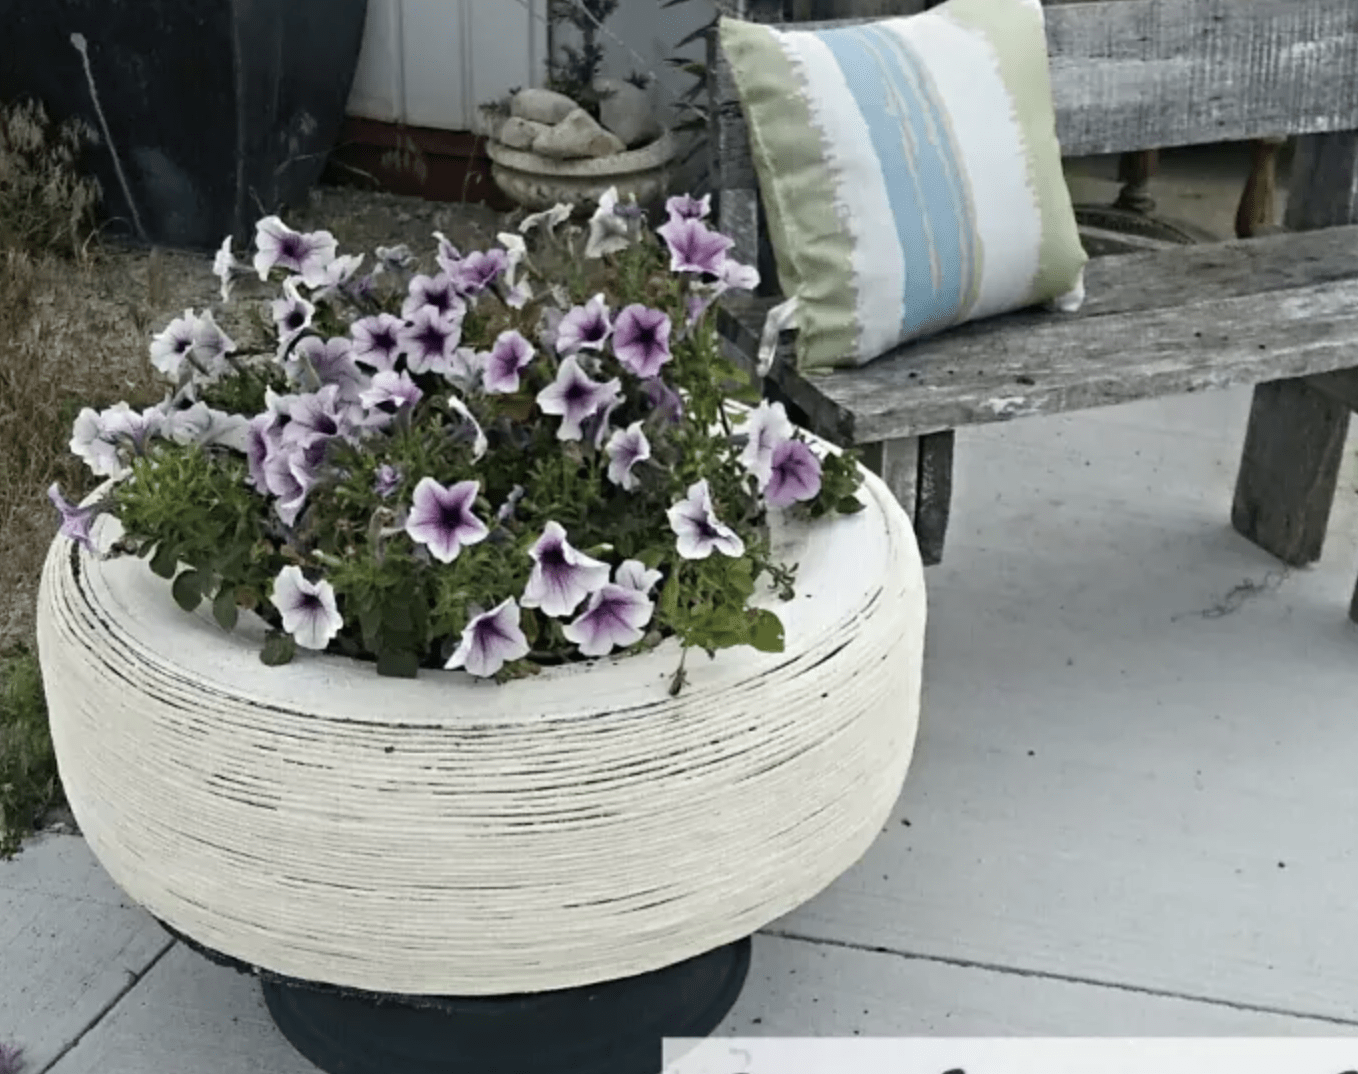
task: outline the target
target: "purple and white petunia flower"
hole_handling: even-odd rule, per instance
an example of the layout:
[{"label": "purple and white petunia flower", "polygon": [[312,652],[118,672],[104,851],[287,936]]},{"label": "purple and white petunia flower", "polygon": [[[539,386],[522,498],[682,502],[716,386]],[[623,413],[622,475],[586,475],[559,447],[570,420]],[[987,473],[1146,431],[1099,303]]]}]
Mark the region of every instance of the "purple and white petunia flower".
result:
[{"label": "purple and white petunia flower", "polygon": [[282,354],[290,343],[300,334],[311,326],[315,310],[315,306],[301,296],[297,289],[295,278],[290,278],[283,283],[284,297],[271,302],[271,313],[279,335],[279,353]]},{"label": "purple and white petunia flower", "polygon": [[338,610],[333,588],[328,581],[309,582],[297,565],[288,565],[283,568],[274,581],[271,601],[281,614],[283,629],[294,638],[299,647],[322,651],[343,627],[343,620]]},{"label": "purple and white petunia flower", "polygon": [[183,316],[172,320],[168,326],[153,338],[150,348],[151,363],[161,372],[174,380],[179,379],[193,345],[198,319],[192,309],[186,309]]},{"label": "purple and white petunia flower", "polygon": [[760,275],[757,268],[726,258],[718,274],[717,294],[732,290],[754,291],[760,284]]},{"label": "purple and white petunia flower", "polygon": [[672,327],[670,317],[663,312],[634,303],[620,312],[616,320],[612,343],[614,353],[625,368],[641,378],[657,377],[662,366],[671,359],[669,342]]},{"label": "purple and white petunia flower", "polygon": [[233,283],[233,277],[242,270],[231,249],[232,241],[232,236],[228,235],[215,253],[212,272],[221,280],[221,301],[225,303],[229,302]]},{"label": "purple and white petunia flower", "polygon": [[707,194],[700,199],[695,199],[689,194],[669,197],[666,202],[666,210],[670,221],[687,219],[696,220],[704,220],[711,212],[711,195]]},{"label": "purple and white petunia flower", "polygon": [[647,596],[663,576],[659,570],[647,569],[641,561],[632,559],[626,560],[615,569],[614,578],[615,584],[635,590]]},{"label": "purple and white petunia flower", "polygon": [[54,482],[47,491],[48,497],[61,514],[60,535],[74,541],[90,552],[97,552],[90,532],[95,519],[108,508],[102,502],[82,507],[67,501],[61,492],[59,484]]},{"label": "purple and white petunia flower", "polygon": [[462,323],[460,317],[445,316],[430,306],[424,306],[415,313],[408,324],[400,330],[399,339],[411,373],[420,374],[428,372],[445,373],[450,367],[451,360],[460,342]]},{"label": "purple and white petunia flower", "polygon": [[406,371],[397,372],[390,370],[377,372],[372,378],[370,385],[360,393],[359,400],[364,407],[371,410],[386,406],[393,412],[404,407],[413,408],[424,395]]},{"label": "purple and white petunia flower", "polygon": [[618,197],[616,188],[609,188],[599,199],[598,207],[591,219],[585,251],[585,258],[595,259],[627,249],[632,242],[632,225],[628,218],[618,212]]},{"label": "purple and white petunia flower", "polygon": [[284,365],[285,373],[293,383],[317,390],[326,385],[337,385],[341,399],[350,402],[358,402],[360,393],[368,385],[368,377],[359,369],[354,358],[352,341],[347,337],[334,337],[325,342],[319,336],[308,336],[297,343]]},{"label": "purple and white petunia flower", "polygon": [[628,491],[634,490],[639,483],[632,470],[637,464],[651,457],[650,445],[642,430],[642,422],[634,422],[625,430],[618,430],[613,433],[605,449],[610,461],[607,473],[609,480]]},{"label": "purple and white petunia flower", "polygon": [[378,371],[393,369],[402,347],[400,336],[404,323],[401,319],[385,312],[353,322],[350,331],[354,341],[353,356],[355,360]]},{"label": "purple and white petunia flower", "polygon": [[460,294],[466,297],[475,297],[491,286],[507,270],[509,263],[508,256],[504,250],[497,248],[492,248],[485,251],[474,251],[461,261],[452,275],[454,285]]},{"label": "purple and white petunia flower", "polygon": [[310,287],[325,283],[325,272],[336,253],[336,240],[327,230],[301,234],[288,227],[276,216],[268,216],[256,224],[256,242],[257,252],[254,259],[254,267],[261,280],[266,280],[271,269],[281,267],[301,276]]},{"label": "purple and white petunia flower", "polygon": [[497,523],[503,523],[514,516],[517,506],[526,493],[525,487],[516,484],[509,493],[504,504],[497,510],[496,517]]},{"label": "purple and white petunia flower", "polygon": [[472,391],[478,386],[485,371],[485,364],[488,354],[475,352],[472,348],[460,347],[454,353],[448,369],[444,375],[447,380],[459,386],[465,391]]},{"label": "purple and white petunia flower", "polygon": [[682,420],[685,411],[682,398],[659,377],[644,380],[643,385],[650,403],[656,416],[667,423],[676,423]]},{"label": "purple and white petunia flower", "polygon": [[700,219],[671,219],[657,231],[666,240],[671,256],[671,270],[677,272],[695,272],[715,276],[720,275],[726,256],[726,251],[735,243],[731,238],[709,229]]},{"label": "purple and white petunia flower", "polygon": [[797,439],[789,439],[781,442],[773,449],[770,465],[770,475],[763,487],[764,496],[771,506],[785,507],[797,502],[813,499],[820,492],[822,467],[820,460],[805,442]]},{"label": "purple and white petunia flower", "polygon": [[576,619],[562,628],[563,635],[578,647],[581,654],[588,657],[604,657],[615,648],[625,648],[641,640],[654,612],[654,603],[643,593],[634,588],[607,583],[591,596],[583,613]]},{"label": "purple and white petunia flower", "polygon": [[278,450],[282,443],[281,430],[282,417],[277,412],[269,410],[251,419],[247,430],[245,451],[249,472],[248,483],[264,496],[269,493],[266,464],[272,453]]},{"label": "purple and white petunia flower", "polygon": [[374,477],[373,490],[381,499],[388,499],[396,492],[402,479],[402,473],[398,468],[389,464],[382,464],[378,469]]},{"label": "purple and white petunia flower", "polygon": [[472,509],[480,490],[480,482],[470,480],[458,482],[447,488],[430,477],[423,477],[415,487],[412,505],[404,530],[415,543],[427,547],[434,558],[445,564],[454,561],[464,547],[480,542],[489,532],[487,526],[475,516]]},{"label": "purple and white petunia flower", "polygon": [[217,324],[210,310],[205,310],[198,319],[194,329],[194,335],[191,353],[194,363],[203,370],[210,379],[214,379],[230,369],[225,357],[236,349],[236,345],[222,330]]},{"label": "purple and white petunia flower", "polygon": [[586,305],[573,307],[561,320],[557,328],[556,345],[557,353],[564,356],[574,354],[583,349],[601,350],[613,330],[604,296],[601,292],[592,298]]},{"label": "purple and white petunia flower", "polygon": [[561,440],[580,440],[584,434],[580,424],[620,395],[620,381],[615,378],[603,383],[592,380],[581,368],[576,358],[572,356],[562,360],[554,383],[539,391],[536,402],[545,414],[560,416],[563,420],[556,436]]},{"label": "purple and white petunia flower", "polygon": [[399,244],[394,246],[377,246],[374,252],[381,270],[395,272],[403,270],[415,262],[415,257],[407,244]]},{"label": "purple and white petunia flower", "polygon": [[287,442],[272,450],[265,459],[263,466],[265,490],[277,498],[275,509],[281,521],[289,527],[293,526],[305,503],[307,495],[318,479],[317,470],[324,457],[326,439],[319,439],[307,443]]},{"label": "purple and white petunia flower", "polygon": [[545,615],[557,618],[572,614],[581,602],[608,583],[609,566],[584,554],[571,546],[564,528],[556,521],[548,521],[541,536],[528,552],[534,563],[521,601],[524,607],[541,609]]},{"label": "purple and white petunia flower", "polygon": [[328,440],[333,438],[356,439],[358,432],[365,427],[365,415],[357,400],[351,403],[342,397],[340,385],[328,384],[315,391],[290,398],[287,413],[290,420],[282,429],[282,441],[290,445],[308,446],[319,440]]},{"label": "purple and white petunia flower", "polygon": [[426,306],[431,306],[442,315],[459,319],[465,314],[465,302],[456,289],[452,278],[444,271],[435,276],[417,275],[409,282],[408,293],[402,308],[402,317],[412,319],[416,312]]},{"label": "purple and white petunia flower", "polygon": [[765,401],[749,414],[745,423],[745,430],[748,440],[739,458],[741,464],[756,477],[762,490],[769,479],[774,449],[791,437],[794,429],[782,403]]},{"label": "purple and white petunia flower", "polygon": [[527,216],[519,225],[520,234],[525,234],[537,227],[542,227],[550,234],[554,233],[555,228],[569,219],[574,209],[572,205],[558,203],[553,208]]},{"label": "purple and white petunia flower", "polygon": [[249,420],[242,416],[210,408],[206,403],[199,401],[186,408],[166,412],[161,434],[180,445],[194,443],[205,446],[219,444],[244,452],[246,448]]},{"label": "purple and white petunia flower", "polygon": [[450,409],[459,415],[472,430],[473,450],[473,461],[479,461],[485,454],[489,447],[488,440],[478,421],[464,402],[454,394],[448,398],[447,403]]},{"label": "purple and white petunia flower", "polygon": [[312,289],[312,301],[329,300],[346,291],[365,258],[364,254],[335,256],[323,269],[309,280],[303,278],[303,282]]},{"label": "purple and white petunia flower", "polygon": [[460,668],[477,677],[489,677],[497,674],[506,663],[521,659],[530,653],[530,646],[520,626],[521,611],[516,601],[512,597],[493,609],[472,618],[462,633],[458,645],[445,664],[445,669],[451,670]]},{"label": "purple and white petunia flower", "polygon": [[527,257],[527,248],[526,243],[522,236],[506,232],[497,234],[497,240],[505,250],[507,259],[506,264],[501,280],[506,288],[512,290],[516,283],[518,267]]},{"label": "purple and white petunia flower", "polygon": [[520,374],[533,360],[535,351],[531,344],[518,331],[508,330],[499,334],[491,351],[484,358],[483,381],[486,392],[494,394],[516,393],[520,387]]},{"label": "purple and white petunia flower", "polygon": [[462,259],[461,253],[441,231],[436,231],[432,233],[438,244],[435,259],[441,270],[451,278],[460,264]]},{"label": "purple and white petunia flower", "polygon": [[744,554],[744,543],[736,533],[717,519],[714,512],[708,482],[704,479],[689,487],[687,498],[668,509],[667,513],[672,529],[677,536],[677,550],[683,559],[706,559],[714,550],[730,557],[738,557]]}]

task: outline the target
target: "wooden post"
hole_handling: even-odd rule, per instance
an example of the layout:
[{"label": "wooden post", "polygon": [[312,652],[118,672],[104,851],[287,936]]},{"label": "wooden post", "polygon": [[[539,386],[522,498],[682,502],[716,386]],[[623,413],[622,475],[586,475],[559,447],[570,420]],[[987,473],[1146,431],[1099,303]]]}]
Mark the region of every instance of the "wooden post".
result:
[{"label": "wooden post", "polygon": [[[1350,406],[1302,379],[1273,381],[1256,387],[1232,511],[1233,526],[1247,538],[1291,565],[1302,565],[1320,558],[1350,418]],[[1358,132],[1304,137],[1298,143],[1285,221],[1291,231],[1358,223]]]},{"label": "wooden post", "polygon": [[1118,181],[1124,184],[1114,204],[1115,208],[1125,209],[1146,215],[1154,211],[1156,203],[1149,193],[1149,182],[1158,169],[1158,150],[1125,153],[1120,157]]},{"label": "wooden post", "polygon": [[907,438],[861,445],[864,465],[882,478],[911,519],[924,566],[941,563],[950,515],[954,437],[952,430],[914,438]]},{"label": "wooden post", "polygon": [[1253,156],[1252,169],[1244,188],[1235,221],[1236,236],[1240,238],[1250,238],[1276,230],[1276,163],[1279,152],[1286,143],[1286,138],[1256,139],[1252,144]]}]

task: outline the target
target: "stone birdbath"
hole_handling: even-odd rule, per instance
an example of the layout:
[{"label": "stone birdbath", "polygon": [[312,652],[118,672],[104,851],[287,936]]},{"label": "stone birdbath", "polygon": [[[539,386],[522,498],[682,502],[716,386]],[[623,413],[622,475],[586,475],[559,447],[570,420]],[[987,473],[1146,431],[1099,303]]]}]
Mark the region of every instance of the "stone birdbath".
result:
[{"label": "stone birdbath", "polygon": [[601,99],[598,120],[571,98],[551,90],[531,88],[518,91],[504,103],[482,109],[494,181],[505,194],[530,211],[542,211],[559,203],[580,204],[595,202],[610,188],[616,188],[621,201],[633,196],[642,207],[655,203],[669,193],[670,169],[678,148],[673,135],[661,126],[645,89],[623,80],[600,78],[593,84]]}]

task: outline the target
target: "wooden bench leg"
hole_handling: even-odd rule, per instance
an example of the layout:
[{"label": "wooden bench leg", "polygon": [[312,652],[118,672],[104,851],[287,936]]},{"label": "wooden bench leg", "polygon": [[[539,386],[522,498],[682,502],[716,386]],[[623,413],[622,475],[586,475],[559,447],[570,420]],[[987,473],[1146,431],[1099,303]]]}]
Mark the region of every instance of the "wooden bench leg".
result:
[{"label": "wooden bench leg", "polygon": [[1344,403],[1296,378],[1260,384],[1255,390],[1232,512],[1232,523],[1238,532],[1291,566],[1304,566],[1320,557],[1341,464],[1350,411]]},{"label": "wooden bench leg", "polygon": [[1349,612],[1349,617],[1353,622],[1358,623],[1358,585],[1356,585]]},{"label": "wooden bench leg", "polygon": [[921,437],[886,441],[861,446],[864,464],[882,479],[911,517],[923,562],[927,567],[941,563],[950,514],[954,433],[950,430]]}]

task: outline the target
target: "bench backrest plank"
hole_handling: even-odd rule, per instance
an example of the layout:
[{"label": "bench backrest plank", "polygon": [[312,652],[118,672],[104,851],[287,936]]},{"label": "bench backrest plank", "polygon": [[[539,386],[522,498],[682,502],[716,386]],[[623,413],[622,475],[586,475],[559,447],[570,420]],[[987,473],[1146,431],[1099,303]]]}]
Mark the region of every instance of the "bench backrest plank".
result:
[{"label": "bench backrest plank", "polygon": [[[1058,135],[1065,156],[1078,156],[1237,140],[1274,135],[1317,134],[1358,130],[1358,0],[1100,0],[1049,6],[1045,13]],[[758,191],[745,124],[729,68],[714,39],[709,56],[712,75],[712,152],[722,194],[722,225],[747,258],[758,256]],[[764,21],[776,21],[782,8],[778,0],[717,0],[724,14]],[[797,24],[798,29],[854,25],[869,19]]]}]

